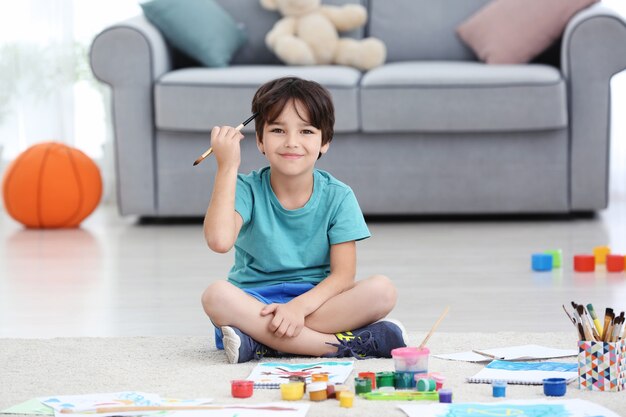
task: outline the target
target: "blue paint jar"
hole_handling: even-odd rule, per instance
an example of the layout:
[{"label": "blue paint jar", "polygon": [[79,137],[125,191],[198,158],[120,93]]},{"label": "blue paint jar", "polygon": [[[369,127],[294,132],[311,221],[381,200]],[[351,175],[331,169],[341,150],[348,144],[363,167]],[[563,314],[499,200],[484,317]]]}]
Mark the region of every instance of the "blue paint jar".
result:
[{"label": "blue paint jar", "polygon": [[532,269],[535,271],[551,271],[553,266],[553,256],[550,254],[538,253],[532,255]]},{"label": "blue paint jar", "polygon": [[506,392],[507,382],[503,380],[495,380],[493,381],[492,382],[492,393],[493,397],[504,397],[506,396]]},{"label": "blue paint jar", "polygon": [[566,386],[567,386],[565,378],[548,378],[543,380],[543,384],[544,394],[547,396],[552,396],[557,397],[564,396],[566,392]]}]

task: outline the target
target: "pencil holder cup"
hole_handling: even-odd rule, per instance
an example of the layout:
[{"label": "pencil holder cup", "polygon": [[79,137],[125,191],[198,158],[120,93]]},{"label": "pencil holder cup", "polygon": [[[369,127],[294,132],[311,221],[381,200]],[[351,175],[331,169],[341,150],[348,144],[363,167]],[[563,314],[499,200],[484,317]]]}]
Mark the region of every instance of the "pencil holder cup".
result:
[{"label": "pencil holder cup", "polygon": [[626,389],[626,344],[623,340],[618,342],[578,341],[579,350],[578,357],[578,376],[579,388],[583,390],[596,391],[622,391]]}]

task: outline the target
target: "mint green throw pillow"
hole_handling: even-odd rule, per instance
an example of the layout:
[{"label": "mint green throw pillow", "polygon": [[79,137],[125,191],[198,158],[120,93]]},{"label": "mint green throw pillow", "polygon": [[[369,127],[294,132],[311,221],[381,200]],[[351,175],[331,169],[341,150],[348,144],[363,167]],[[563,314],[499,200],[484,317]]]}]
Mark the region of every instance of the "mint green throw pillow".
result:
[{"label": "mint green throw pillow", "polygon": [[140,4],[147,19],[156,26],[173,46],[208,67],[227,67],[235,51],[247,41],[245,33],[222,7],[213,0],[153,0],[149,2]]}]

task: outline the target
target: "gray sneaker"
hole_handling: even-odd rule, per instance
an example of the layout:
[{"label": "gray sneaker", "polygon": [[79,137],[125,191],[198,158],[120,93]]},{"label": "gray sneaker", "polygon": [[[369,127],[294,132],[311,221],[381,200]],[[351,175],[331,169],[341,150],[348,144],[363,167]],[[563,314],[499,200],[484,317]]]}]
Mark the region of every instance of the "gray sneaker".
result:
[{"label": "gray sneaker", "polygon": [[231,326],[222,326],[221,330],[223,334],[223,340],[224,350],[230,364],[247,362],[251,360],[258,360],[266,356],[279,356],[277,352],[258,342],[236,328]]},{"label": "gray sneaker", "polygon": [[379,321],[352,331],[337,333],[335,336],[339,343],[328,343],[338,348],[338,352],[325,356],[330,357],[354,357],[358,359],[377,358],[390,358],[392,349],[406,346],[406,331],[400,322],[390,319],[384,319]]}]

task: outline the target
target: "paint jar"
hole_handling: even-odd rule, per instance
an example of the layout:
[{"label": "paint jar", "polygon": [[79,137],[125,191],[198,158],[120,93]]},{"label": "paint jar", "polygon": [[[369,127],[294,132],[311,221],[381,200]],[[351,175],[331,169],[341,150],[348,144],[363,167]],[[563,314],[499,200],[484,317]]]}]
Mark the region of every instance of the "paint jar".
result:
[{"label": "paint jar", "polygon": [[595,271],[595,257],[592,255],[574,255],[574,271],[579,272],[591,272]]},{"label": "paint jar", "polygon": [[372,390],[376,389],[376,374],[373,372],[361,372],[357,374],[359,378],[367,378],[371,380],[371,386]]},{"label": "paint jar", "polygon": [[297,401],[303,398],[304,392],[304,382],[290,382],[286,383],[280,384],[281,396],[283,400],[290,401]]},{"label": "paint jar", "polygon": [[411,372],[394,372],[394,387],[397,389],[410,389],[415,387],[415,378],[414,380],[415,373]]},{"label": "paint jar", "polygon": [[493,381],[492,382],[492,396],[495,397],[504,397],[506,396],[506,392],[507,382],[504,380],[495,380]]},{"label": "paint jar", "polygon": [[435,380],[436,384],[436,390],[438,391],[442,388],[445,381],[445,377],[442,375],[438,373],[431,373],[430,376],[431,379]]},{"label": "paint jar", "polygon": [[442,389],[438,391],[439,397],[439,402],[442,403],[452,403],[452,390],[448,389]]},{"label": "paint jar", "polygon": [[430,352],[428,348],[406,347],[401,348],[392,349],[391,353],[394,363],[395,371],[400,372],[407,372],[428,373],[428,360]]},{"label": "paint jar", "polygon": [[340,403],[340,407],[347,408],[352,408],[353,405],[354,395],[352,392],[348,391],[342,391],[339,398]]},{"label": "paint jar", "polygon": [[254,382],[249,380],[231,380],[231,393],[232,397],[239,398],[247,398],[253,396],[253,390]]},{"label": "paint jar", "polygon": [[372,391],[372,384],[370,379],[366,378],[360,378],[356,377],[354,381],[356,394],[362,394],[367,393]]},{"label": "paint jar", "polygon": [[543,390],[545,395],[548,396],[560,397],[565,395],[567,383],[565,378],[547,378],[543,380]]},{"label": "paint jar", "polygon": [[551,254],[541,253],[536,253],[531,256],[532,271],[551,271],[553,267],[553,257]]},{"label": "paint jar", "polygon": [[293,375],[288,377],[289,382],[301,382],[304,388],[303,389],[303,390],[306,394],[306,378],[302,376],[297,376]]},{"label": "paint jar", "polygon": [[327,373],[315,373],[311,375],[311,381],[314,382],[328,382],[329,378],[329,377]]},{"label": "paint jar", "polygon": [[326,392],[327,384],[324,382],[312,382],[307,385],[307,390],[309,393],[309,399],[312,401],[323,401],[327,399],[327,390]]},{"label": "paint jar", "polygon": [[380,389],[384,387],[394,387],[394,373],[392,372],[380,372],[376,373],[376,386]]},{"label": "paint jar", "polygon": [[423,378],[418,380],[416,385],[417,391],[426,392],[431,392],[436,390],[436,381],[433,379],[429,379]]}]

